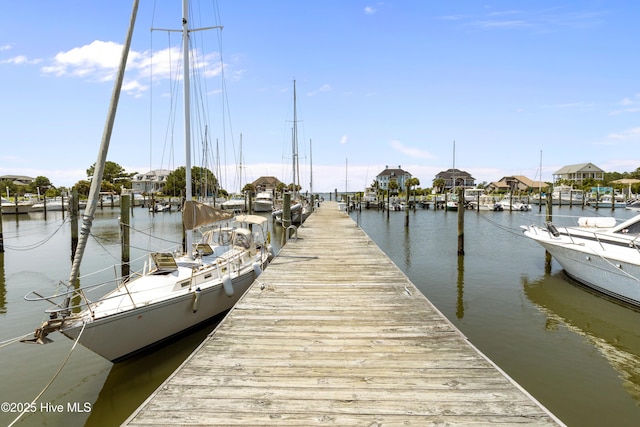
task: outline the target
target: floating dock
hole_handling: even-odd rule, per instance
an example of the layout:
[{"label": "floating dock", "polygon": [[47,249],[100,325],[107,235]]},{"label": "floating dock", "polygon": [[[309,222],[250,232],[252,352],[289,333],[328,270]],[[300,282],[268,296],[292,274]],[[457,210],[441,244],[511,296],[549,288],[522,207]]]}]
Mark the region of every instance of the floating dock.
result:
[{"label": "floating dock", "polygon": [[168,425],[306,425],[484,425],[565,425],[469,342],[463,334],[437,310],[398,268],[335,202],[325,202],[303,225],[258,279],[214,331],[193,353],[124,423],[129,426]]}]

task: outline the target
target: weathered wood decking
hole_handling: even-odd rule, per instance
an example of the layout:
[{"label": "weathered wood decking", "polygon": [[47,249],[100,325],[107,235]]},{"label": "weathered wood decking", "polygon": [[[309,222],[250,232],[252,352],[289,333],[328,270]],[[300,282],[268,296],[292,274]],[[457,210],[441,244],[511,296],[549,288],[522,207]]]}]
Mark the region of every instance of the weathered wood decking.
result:
[{"label": "weathered wood decking", "polygon": [[299,230],[297,242],[290,241],[214,332],[160,388],[127,420],[126,425],[410,425],[494,425],[498,424],[563,425],[487,359],[430,303],[392,262],[344,212],[339,212],[335,203],[326,202]]}]

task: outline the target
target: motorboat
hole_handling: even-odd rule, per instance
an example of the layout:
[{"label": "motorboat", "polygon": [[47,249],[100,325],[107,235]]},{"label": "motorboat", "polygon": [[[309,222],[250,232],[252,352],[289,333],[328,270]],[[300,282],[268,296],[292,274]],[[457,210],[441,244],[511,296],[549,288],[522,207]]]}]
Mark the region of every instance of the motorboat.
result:
[{"label": "motorboat", "polygon": [[272,212],[274,204],[273,203],[273,193],[269,191],[262,191],[257,193],[253,205],[253,212]]},{"label": "motorboat", "polygon": [[577,226],[559,227],[548,221],[544,226],[534,225],[522,226],[525,236],[535,241],[545,248],[562,267],[567,275],[582,284],[616,299],[640,307],[640,214],[618,224],[614,217],[581,217]]},{"label": "motorboat", "polygon": [[26,214],[32,211],[33,203],[28,201],[19,201],[16,203],[9,200],[3,197],[1,199],[1,208],[2,214]]},{"label": "motorboat", "polygon": [[221,204],[222,209],[235,211],[242,212],[246,211],[245,204],[245,198],[243,194],[234,194],[226,201]]}]

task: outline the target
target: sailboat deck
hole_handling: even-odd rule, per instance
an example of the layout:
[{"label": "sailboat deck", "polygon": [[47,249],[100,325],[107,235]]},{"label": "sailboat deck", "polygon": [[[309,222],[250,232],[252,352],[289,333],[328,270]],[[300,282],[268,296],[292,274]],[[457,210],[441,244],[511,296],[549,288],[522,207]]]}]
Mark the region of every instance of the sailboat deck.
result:
[{"label": "sailboat deck", "polygon": [[476,349],[425,297],[353,221],[347,214],[338,210],[336,202],[326,202],[302,225],[296,241],[290,241],[215,330],[170,378],[152,394],[127,421],[124,425],[409,425],[492,425],[501,424],[558,425],[563,424]]}]

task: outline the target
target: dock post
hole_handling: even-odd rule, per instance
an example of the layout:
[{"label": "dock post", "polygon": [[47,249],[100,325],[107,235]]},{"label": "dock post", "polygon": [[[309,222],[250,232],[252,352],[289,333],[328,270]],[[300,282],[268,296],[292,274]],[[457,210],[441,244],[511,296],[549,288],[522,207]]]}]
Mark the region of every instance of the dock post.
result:
[{"label": "dock post", "polygon": [[2,217],[1,210],[2,202],[0,199],[0,253],[4,253],[3,230],[2,227]]},{"label": "dock post", "polygon": [[458,191],[458,214],[457,218],[458,220],[457,224],[458,244],[458,248],[457,253],[459,256],[464,255],[464,202],[464,190],[461,186]]},{"label": "dock post", "polygon": [[130,195],[120,195],[120,225],[122,238],[121,245],[121,274],[123,280],[127,280],[130,273]]},{"label": "dock post", "polygon": [[288,228],[291,224],[292,220],[291,215],[291,195],[288,191],[283,194],[282,224],[284,230],[282,244],[281,246],[284,247],[288,239],[288,235],[289,231]]},{"label": "dock post", "polygon": [[[78,223],[79,205],[78,194],[77,189],[73,189],[71,198],[69,201],[69,205],[71,220],[71,259],[73,260],[75,256],[76,249],[78,244]],[[64,212],[64,201],[62,207]]]},{"label": "dock post", "polygon": [[[552,198],[552,188],[550,188],[547,194],[546,203],[546,211],[545,222],[550,223],[552,220],[552,215],[553,207]],[[545,250],[545,271],[551,272],[552,257],[550,253]]]},{"label": "dock post", "polygon": [[409,226],[409,193],[410,185],[407,184],[406,187],[406,196],[405,215],[405,223],[404,221],[405,228],[408,228]]}]

